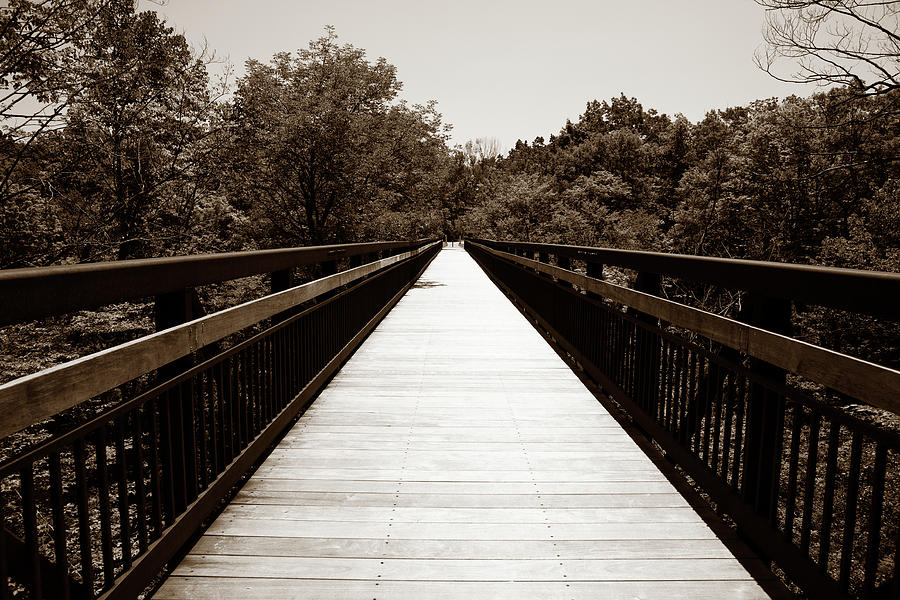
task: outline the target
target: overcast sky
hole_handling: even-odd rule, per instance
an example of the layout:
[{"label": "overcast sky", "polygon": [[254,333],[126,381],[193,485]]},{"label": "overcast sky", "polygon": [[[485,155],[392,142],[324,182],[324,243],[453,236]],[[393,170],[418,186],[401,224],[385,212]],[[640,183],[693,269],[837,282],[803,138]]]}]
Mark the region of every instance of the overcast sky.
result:
[{"label": "overcast sky", "polygon": [[397,67],[398,78],[404,83],[403,97],[416,104],[435,98],[444,121],[453,125],[451,144],[479,137],[496,137],[506,149],[518,139],[528,140],[558,132],[567,119],[577,120],[590,99],[609,99],[622,93],[638,99],[644,107],[671,115],[682,113],[693,122],[702,119],[707,110],[745,104],[751,100],[793,94],[808,95],[816,90],[777,82],[756,67],[751,57],[761,42],[764,11],[751,0],[175,0],[167,0],[163,7],[142,0],[142,6],[155,8],[195,46],[206,40],[219,56],[229,58],[239,76],[247,57],[267,61],[278,51],[296,51],[324,33],[325,25],[334,25],[340,40],[366,50],[370,61],[382,56]]}]

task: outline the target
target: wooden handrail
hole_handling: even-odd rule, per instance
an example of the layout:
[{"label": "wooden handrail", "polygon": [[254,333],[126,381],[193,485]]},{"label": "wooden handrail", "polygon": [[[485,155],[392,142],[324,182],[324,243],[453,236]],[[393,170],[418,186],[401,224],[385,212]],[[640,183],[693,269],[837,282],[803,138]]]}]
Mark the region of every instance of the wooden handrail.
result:
[{"label": "wooden handrail", "polygon": [[409,240],[292,248],[93,263],[47,267],[0,270],[0,326],[80,310],[94,308],[112,303],[139,299],[259,274],[281,271],[295,267],[386,251],[406,250],[430,243],[435,239]]},{"label": "wooden handrail", "polygon": [[205,346],[325,293],[358,280],[384,268],[423,253],[440,242],[433,242],[413,250],[382,259],[220,311],[192,321],[19,378],[0,386],[0,412],[4,417],[0,422],[0,438],[11,434],[182,357]]},{"label": "wooden handrail", "polygon": [[733,259],[579,246],[491,240],[474,238],[472,241],[497,250],[519,249],[535,253],[552,254],[590,263],[633,269],[643,272],[704,282],[732,289],[751,291],[766,297],[798,301],[893,319],[900,319],[900,273],[895,273],[784,263]]},{"label": "wooden handrail", "polygon": [[875,364],[727,318],[648,294],[613,284],[555,266],[494,249],[470,240],[470,243],[506,260],[546,274],[675,325],[698,333],[712,340],[824,385],[875,406],[900,414],[900,372]]}]

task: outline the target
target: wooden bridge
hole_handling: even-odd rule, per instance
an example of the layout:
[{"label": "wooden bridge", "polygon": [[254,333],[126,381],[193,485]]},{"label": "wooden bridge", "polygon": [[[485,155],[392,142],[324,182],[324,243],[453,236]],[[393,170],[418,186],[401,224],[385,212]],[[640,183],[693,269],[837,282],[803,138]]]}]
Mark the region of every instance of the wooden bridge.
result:
[{"label": "wooden bridge", "polygon": [[[896,597],[899,435],[834,407],[832,398],[851,396],[896,413],[900,373],[782,336],[792,300],[827,299],[826,305],[894,317],[900,275],[473,239],[464,249],[424,240],[192,258],[0,273],[0,296],[9,322],[132,297],[156,297],[158,333],[1,386],[0,407],[9,416],[0,433],[7,435],[116,389],[126,398],[1,464],[0,598],[130,598],[146,592],[157,598],[789,598],[785,580],[814,597]],[[663,299],[663,276],[703,280],[750,292],[743,324]],[[273,294],[218,313],[198,315],[194,285],[271,271]],[[638,270],[635,290],[604,282],[603,264]],[[295,286],[292,268],[317,264],[320,278]],[[41,291],[60,285],[73,293],[38,301]],[[92,276],[108,280],[103,293],[90,290]],[[801,391],[795,377],[819,386]]]}]

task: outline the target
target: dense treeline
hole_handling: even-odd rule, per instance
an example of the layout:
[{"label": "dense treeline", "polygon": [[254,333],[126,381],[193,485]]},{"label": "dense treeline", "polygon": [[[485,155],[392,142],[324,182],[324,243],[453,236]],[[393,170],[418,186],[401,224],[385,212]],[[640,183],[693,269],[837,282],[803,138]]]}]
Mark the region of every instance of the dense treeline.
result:
[{"label": "dense treeline", "polygon": [[296,53],[282,52],[266,61],[250,60],[237,82],[209,80],[210,54],[194,50],[152,11],[137,12],[133,0],[13,0],[0,17],[0,76],[6,93],[0,99],[3,128],[0,158],[0,268],[202,252],[433,235],[483,236],[890,270],[900,265],[900,180],[896,156],[900,135],[900,93],[889,79],[873,91],[847,84],[806,98],[771,99],[708,113],[700,123],[661,114],[626,96],[588,103],[583,114],[547,140],[521,141],[503,157],[488,139],[452,149],[435,104],[411,106],[397,98],[401,88],[395,68],[384,59],[369,61],[363,50],[339,42],[333,28]]},{"label": "dense treeline", "polygon": [[[209,55],[195,51],[152,11],[136,12],[133,0],[14,1],[4,15],[2,68],[5,86],[3,148],[0,158],[0,268],[91,260],[437,234],[487,236],[894,270],[900,258],[900,192],[896,158],[900,112],[897,91],[867,97],[844,87],[810,97],[767,100],[711,112],[699,123],[660,114],[623,95],[608,101],[590,101],[577,123],[567,122],[558,135],[518,143],[504,158],[480,141],[452,151],[435,105],[410,106],[396,98],[401,88],[394,67],[382,58],[370,63],[363,50],[340,44],[332,28],[297,53],[279,53],[267,62],[250,60],[230,96],[227,81],[213,85],[207,73]],[[25,110],[36,98],[43,104],[36,110]]]},{"label": "dense treeline", "polygon": [[465,230],[494,237],[766,260],[805,262],[894,271],[900,262],[900,183],[897,156],[900,128],[900,105],[897,94],[859,98],[841,89],[806,97],[756,101],[747,106],[709,112],[701,122],[693,124],[680,115],[673,118],[643,108],[636,99],[621,96],[610,101],[591,101],[577,123],[568,122],[558,135],[528,143],[519,141],[508,156],[480,163],[469,209],[462,221]]}]

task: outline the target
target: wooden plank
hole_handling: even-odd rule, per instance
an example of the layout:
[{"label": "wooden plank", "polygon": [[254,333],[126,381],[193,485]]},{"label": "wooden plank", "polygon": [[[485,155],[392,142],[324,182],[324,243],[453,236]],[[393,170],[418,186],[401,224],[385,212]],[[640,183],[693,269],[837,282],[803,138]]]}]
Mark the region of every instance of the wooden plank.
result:
[{"label": "wooden plank", "polygon": [[284,466],[265,463],[256,472],[259,476],[269,478],[300,479],[354,479],[382,481],[433,481],[486,482],[571,482],[638,481],[665,481],[664,476],[658,471],[648,467],[640,470],[620,470],[598,467],[589,471],[529,470],[420,470],[348,468],[311,468]]},{"label": "wooden plank", "polygon": [[[283,440],[278,448],[317,449],[334,452],[336,450],[400,450],[408,448],[411,440],[398,440],[388,435],[369,437],[360,437],[349,434],[334,434],[326,436],[315,436],[311,434],[307,437],[295,437]],[[418,452],[442,452],[451,451],[486,453],[497,452],[507,452],[514,446],[522,447],[523,443],[517,440],[511,440],[506,442],[490,441],[437,441],[417,440],[415,446]],[[552,453],[577,451],[581,450],[588,452],[604,450],[614,452],[635,450],[637,447],[632,440],[623,440],[618,435],[612,441],[594,441],[579,443],[553,442],[532,443],[529,453]]]},{"label": "wooden plank", "polygon": [[222,512],[222,517],[234,519],[296,520],[301,521],[331,521],[393,523],[548,523],[559,524],[582,523],[651,523],[696,522],[697,516],[689,506],[659,508],[655,507],[553,508],[491,508],[487,507],[469,508],[452,507],[432,508],[414,507],[346,506],[342,505],[328,506],[256,504],[238,504],[232,503]]},{"label": "wooden plank", "polygon": [[397,429],[402,429],[411,435],[427,437],[449,435],[491,440],[495,437],[513,434],[533,440],[566,441],[571,436],[581,435],[590,436],[586,439],[596,439],[592,436],[618,432],[624,438],[618,425],[586,427],[582,426],[555,426],[551,423],[538,427],[530,424],[519,425],[470,427],[465,425],[390,425],[374,426],[362,423],[356,425],[315,423],[301,420],[298,425],[301,429],[314,433],[337,433],[382,434],[393,428],[392,433],[397,434]]},{"label": "wooden plank", "polygon": [[[607,450],[604,444],[599,450],[589,451],[585,450],[575,451],[554,451],[534,450],[523,444],[506,445],[505,450],[494,450],[492,454],[494,458],[500,460],[507,458],[527,456],[530,460],[578,460],[589,459],[607,462],[614,461],[635,461],[645,463],[651,462],[637,447],[631,450]],[[414,447],[401,450],[369,449],[347,449],[339,455],[353,460],[362,459],[392,461],[416,459],[431,460],[436,459],[470,461],[484,455],[484,450],[479,444],[472,448],[459,448],[435,451],[424,451]],[[334,458],[336,453],[332,450],[316,448],[293,448],[288,445],[274,449],[270,456],[280,459],[300,462],[328,458]]]},{"label": "wooden plank", "polygon": [[607,540],[600,544],[590,541],[564,540],[520,540],[515,543],[492,540],[445,540],[395,539],[388,541],[378,538],[319,538],[245,537],[208,535],[203,537],[193,549],[193,553],[209,555],[323,557],[367,558],[470,559],[560,559],[564,560],[611,559],[732,558],[732,554],[717,539],[697,539]]},{"label": "wooden plank", "polygon": [[678,493],[634,494],[535,494],[533,485],[529,494],[434,494],[350,492],[249,491],[245,488],[232,500],[231,504],[299,506],[338,506],[452,508],[583,508],[688,507],[686,502]]},{"label": "wooden plank", "polygon": [[176,577],[168,579],[154,597],[160,600],[173,600],[187,598],[199,600],[219,600],[239,593],[243,597],[259,600],[345,600],[349,598],[374,598],[378,600],[467,600],[482,598],[497,600],[558,600],[562,598],[574,600],[595,600],[599,598],[663,598],[669,600],[761,600],[769,597],[753,581],[729,581],[591,582],[536,582],[504,581],[457,582],[375,581],[240,578],[234,577]]},{"label": "wooden plank", "polygon": [[464,470],[539,470],[575,469],[613,471],[652,470],[652,465],[649,461],[625,454],[623,458],[604,456],[587,456],[580,458],[546,458],[517,455],[510,453],[466,457],[446,458],[439,455],[425,456],[408,456],[403,462],[400,458],[393,464],[376,457],[367,457],[359,455],[350,457],[337,453],[333,457],[308,457],[282,456],[272,459],[269,464],[274,467],[289,468],[317,468],[322,469],[341,468],[374,469],[391,466],[402,467],[407,470],[437,471]]},{"label": "wooden plank", "polygon": [[509,483],[493,482],[402,481],[287,479],[272,479],[256,476],[245,484],[242,491],[329,492],[389,493],[490,495],[501,494],[568,494],[575,495],[675,493],[675,489],[667,480],[627,482],[616,481],[598,482],[513,482]]},{"label": "wooden plank", "polygon": [[456,430],[452,431],[433,429],[428,432],[416,431],[401,438],[396,431],[388,428],[381,431],[364,433],[351,431],[335,431],[325,432],[313,429],[304,429],[300,426],[294,429],[294,435],[285,438],[285,444],[291,444],[295,441],[302,443],[309,441],[345,440],[377,442],[430,443],[442,443],[460,444],[485,442],[492,443],[527,443],[531,444],[546,443],[559,444],[562,437],[568,443],[586,444],[599,443],[603,440],[620,444],[634,444],[632,440],[614,429],[596,430],[592,433],[573,434],[567,431],[564,437],[555,432],[544,430],[534,433],[511,430],[501,432],[497,430]]},{"label": "wooden plank", "polygon": [[567,524],[509,523],[392,523],[341,521],[309,521],[237,518],[221,516],[208,528],[207,535],[286,537],[318,537],[341,538],[377,537],[384,539],[481,540],[590,540],[594,541],[617,540],[676,539],[715,539],[713,532],[698,519],[684,523],[587,523]]},{"label": "wooden plank", "polygon": [[491,580],[544,581],[561,579],[587,581],[718,580],[751,580],[749,575],[735,558],[670,559],[548,560],[537,559],[529,560],[496,559],[488,561],[441,559],[415,559],[319,558],[273,556],[241,557],[230,555],[208,555],[191,553],[172,573],[176,576],[288,578],[311,579],[376,579],[438,581],[487,581]]}]

